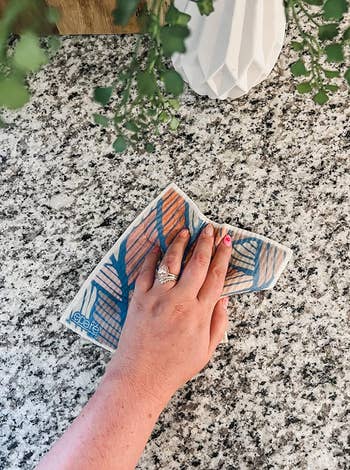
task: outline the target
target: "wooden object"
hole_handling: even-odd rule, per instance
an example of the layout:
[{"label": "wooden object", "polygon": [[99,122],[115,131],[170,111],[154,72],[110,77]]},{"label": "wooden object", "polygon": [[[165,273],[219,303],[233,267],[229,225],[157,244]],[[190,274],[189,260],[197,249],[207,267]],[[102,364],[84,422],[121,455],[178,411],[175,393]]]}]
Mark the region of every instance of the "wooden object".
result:
[{"label": "wooden object", "polygon": [[132,17],[130,22],[125,26],[117,26],[113,24],[112,12],[115,8],[116,0],[47,0],[47,3],[58,8],[61,14],[61,18],[58,24],[59,33],[64,35],[71,34],[113,34],[134,33],[139,31],[139,27],[136,15]]},{"label": "wooden object", "polygon": [[[149,7],[153,4],[153,0],[144,0],[140,1],[140,8],[126,26],[117,26],[113,24],[112,12],[115,8],[116,4],[116,0],[40,0],[59,9],[61,17],[56,30],[55,26],[51,27],[41,27],[40,30],[44,33],[54,33],[58,31],[60,35],[91,34],[113,34],[136,33],[140,32],[140,24],[138,16],[142,6],[146,3]],[[40,21],[40,12],[35,11],[27,13],[25,18],[21,18],[15,29],[17,32],[34,21]],[[3,9],[9,0],[0,0],[0,14]],[[171,0],[164,0],[163,11],[170,4]]]}]

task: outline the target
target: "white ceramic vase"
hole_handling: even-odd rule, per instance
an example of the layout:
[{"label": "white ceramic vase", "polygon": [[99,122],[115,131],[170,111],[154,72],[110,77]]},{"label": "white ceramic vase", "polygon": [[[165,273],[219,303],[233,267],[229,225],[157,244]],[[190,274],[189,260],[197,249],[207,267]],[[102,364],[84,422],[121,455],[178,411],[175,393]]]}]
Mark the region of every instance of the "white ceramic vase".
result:
[{"label": "white ceramic vase", "polygon": [[212,98],[223,99],[240,97],[268,76],[276,62],[282,47],[284,39],[286,23],[283,0],[214,0],[215,11],[208,16],[200,15],[196,3],[190,0],[175,0],[175,4],[178,9],[191,15],[189,26],[192,35],[186,40],[187,52],[183,54],[177,54],[173,56],[173,64],[175,68],[194,91],[201,95],[207,95]]}]

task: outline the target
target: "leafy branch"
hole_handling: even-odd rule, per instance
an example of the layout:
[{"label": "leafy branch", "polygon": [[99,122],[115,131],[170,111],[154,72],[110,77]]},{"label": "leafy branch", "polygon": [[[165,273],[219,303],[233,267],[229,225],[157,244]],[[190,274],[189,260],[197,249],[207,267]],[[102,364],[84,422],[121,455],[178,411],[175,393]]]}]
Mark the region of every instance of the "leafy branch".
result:
[{"label": "leafy branch", "polygon": [[[172,131],[176,131],[179,125],[177,114],[180,104],[177,98],[183,93],[184,85],[182,77],[169,64],[169,58],[175,53],[186,52],[185,41],[190,33],[187,25],[190,20],[190,16],[178,10],[172,2],[168,7],[165,0],[153,0],[149,8],[144,11],[142,20],[144,27],[145,38],[137,38],[135,49],[128,68],[119,74],[113,84],[107,87],[99,87],[94,90],[94,100],[106,109],[113,95],[117,97],[117,103],[113,111],[113,117],[109,117],[104,114],[94,114],[94,122],[104,127],[114,126],[116,134],[113,147],[116,152],[123,152],[129,147],[137,147],[141,141],[146,152],[154,152],[152,137],[160,133],[161,128],[167,127]],[[125,25],[136,10],[139,4],[138,0],[119,0],[113,14],[115,24]],[[210,14],[213,9],[213,0],[198,0],[197,5],[201,14]],[[162,13],[165,6],[166,11],[164,25],[162,21]]]},{"label": "leafy branch", "polygon": [[[299,93],[312,93],[314,101],[321,105],[327,102],[330,94],[336,92],[339,88],[338,84],[334,83],[333,79],[341,76],[341,68],[345,61],[345,50],[350,44],[350,26],[341,33],[341,25],[344,15],[349,11],[349,4],[347,0],[285,0],[287,14],[295,23],[300,37],[300,41],[292,41],[291,45],[292,49],[299,53],[299,59],[291,65],[291,72],[296,77],[309,78],[297,84],[296,88]],[[350,67],[342,74],[350,87]],[[330,69],[327,63],[338,65],[337,69]],[[310,27],[307,31],[303,25],[303,18]]]}]

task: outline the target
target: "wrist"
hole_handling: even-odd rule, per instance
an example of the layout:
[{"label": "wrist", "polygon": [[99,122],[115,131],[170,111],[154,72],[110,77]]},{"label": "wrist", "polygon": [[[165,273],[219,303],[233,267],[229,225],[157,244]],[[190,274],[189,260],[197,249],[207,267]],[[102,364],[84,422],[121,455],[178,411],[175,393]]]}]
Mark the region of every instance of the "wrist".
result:
[{"label": "wrist", "polygon": [[156,386],[147,374],[136,373],[125,369],[121,367],[113,367],[113,364],[110,364],[107,369],[99,387],[98,391],[102,393],[108,393],[117,398],[118,402],[122,399],[126,399],[129,403],[131,400],[141,408],[144,407],[153,410],[159,414],[165,407],[169,401],[172,394],[166,393],[163,391],[161,386]]}]

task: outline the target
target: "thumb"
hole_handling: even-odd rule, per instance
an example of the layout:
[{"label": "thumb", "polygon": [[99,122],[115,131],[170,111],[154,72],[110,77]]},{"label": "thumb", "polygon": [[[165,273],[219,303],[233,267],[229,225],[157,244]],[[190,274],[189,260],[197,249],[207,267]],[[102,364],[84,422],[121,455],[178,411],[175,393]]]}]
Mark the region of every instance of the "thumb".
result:
[{"label": "thumb", "polygon": [[211,320],[210,330],[210,334],[209,353],[211,357],[216,348],[223,338],[228,325],[227,307],[228,305],[228,297],[224,297],[217,302],[215,306]]}]

